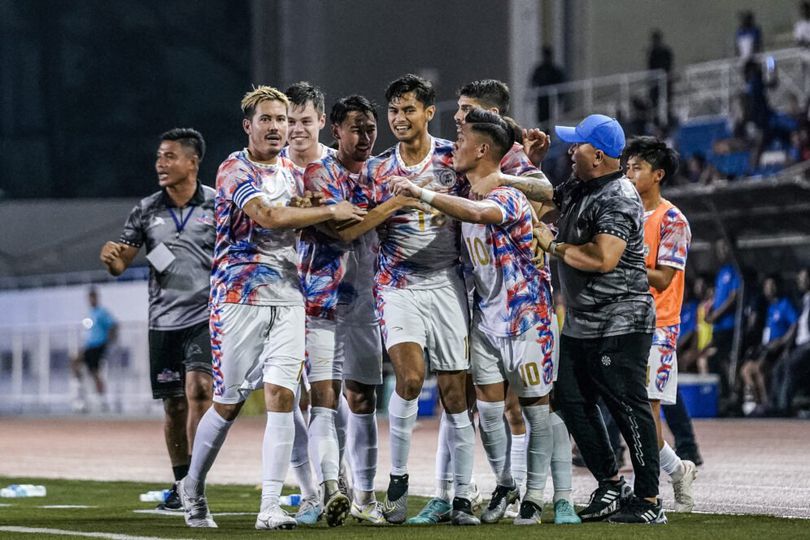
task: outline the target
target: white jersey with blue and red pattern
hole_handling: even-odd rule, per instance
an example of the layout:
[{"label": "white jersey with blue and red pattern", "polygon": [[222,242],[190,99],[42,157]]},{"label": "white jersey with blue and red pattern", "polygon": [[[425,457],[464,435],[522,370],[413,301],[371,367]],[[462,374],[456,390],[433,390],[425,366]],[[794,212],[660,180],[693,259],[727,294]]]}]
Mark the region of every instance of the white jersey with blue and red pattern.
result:
[{"label": "white jersey with blue and red pattern", "polygon": [[[353,319],[376,321],[372,302],[362,302],[371,299],[374,281],[374,267],[378,249],[378,239],[376,231],[370,231],[351,242],[342,242],[312,227],[304,230],[300,246],[300,268],[302,284],[306,302],[307,316],[334,319],[338,305],[345,306],[346,311],[351,311]],[[365,176],[352,173],[341,164],[335,155],[329,155],[323,159],[308,166],[304,176],[305,190],[322,195],[322,205],[332,205],[347,200],[359,208],[370,209],[374,206],[374,184]],[[368,308],[361,313],[352,311],[356,304]]]},{"label": "white jersey with blue and red pattern", "polygon": [[248,150],[244,149],[233,153],[220,165],[217,176],[215,206],[216,234],[211,283],[211,304],[231,303],[257,305],[304,305],[297,268],[298,257],[296,247],[299,233],[291,229],[281,230],[262,227],[248,216],[242,208],[255,197],[263,197],[268,204],[274,206],[287,206],[292,197],[303,195],[303,186],[295,174],[292,162],[280,156],[273,166],[250,161]]},{"label": "white jersey with blue and red pattern", "polygon": [[[381,232],[377,274],[375,280],[378,287],[413,288],[427,289],[447,286],[459,264],[459,231],[458,222],[438,212],[427,213],[416,209],[402,208],[386,221]],[[433,191],[455,195],[459,195],[467,181],[453,170],[453,142],[431,137],[431,150],[421,162],[413,166],[406,166],[399,153],[399,144],[366,162],[365,174],[374,181],[376,190],[376,203],[382,203],[392,196],[387,183],[391,176],[402,176]]]},{"label": "white jersey with blue and red pattern", "polygon": [[544,320],[550,331],[552,307],[550,280],[548,274],[537,269],[532,262],[532,215],[529,203],[525,196],[516,189],[508,187],[497,187],[484,199],[495,204],[501,211],[503,218],[500,224],[492,225],[463,223],[461,229],[467,255],[465,269],[472,274],[475,287],[475,309],[481,313],[479,328],[487,334],[499,337],[518,336]]}]

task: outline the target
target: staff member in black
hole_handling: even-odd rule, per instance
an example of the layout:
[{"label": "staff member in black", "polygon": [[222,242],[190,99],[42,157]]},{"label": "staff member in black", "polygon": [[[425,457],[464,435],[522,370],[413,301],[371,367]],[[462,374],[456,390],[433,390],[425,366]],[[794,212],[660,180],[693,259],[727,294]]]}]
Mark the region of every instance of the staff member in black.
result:
[{"label": "staff member in black", "polygon": [[[557,403],[589,469],[599,483],[588,506],[579,513],[583,521],[605,520],[632,523],[667,523],[658,495],[659,461],[655,427],[646,393],[646,366],[655,325],[655,313],[644,264],[643,207],[636,191],[622,172],[619,158],[625,143],[624,131],[616,120],[602,115],[591,115],[574,128],[558,126],[555,131],[561,139],[572,144],[573,177],[554,190],[554,202],[561,212],[556,241],[548,228],[541,226],[536,233],[541,248],[557,258],[560,280],[567,311],[560,344],[560,364],[556,390]],[[618,473],[618,468],[597,403],[599,396],[603,398],[628,444],[635,474],[635,493]]]}]

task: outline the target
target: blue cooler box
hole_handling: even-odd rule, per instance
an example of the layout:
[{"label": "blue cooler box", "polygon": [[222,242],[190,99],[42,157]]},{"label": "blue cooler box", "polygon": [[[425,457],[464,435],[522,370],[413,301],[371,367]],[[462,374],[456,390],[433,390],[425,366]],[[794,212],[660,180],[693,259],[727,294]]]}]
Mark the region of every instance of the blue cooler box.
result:
[{"label": "blue cooler box", "polygon": [[719,392],[720,377],[716,374],[697,374],[685,373],[678,375],[678,387],[682,398],[691,417],[696,418],[715,418],[718,414]]}]

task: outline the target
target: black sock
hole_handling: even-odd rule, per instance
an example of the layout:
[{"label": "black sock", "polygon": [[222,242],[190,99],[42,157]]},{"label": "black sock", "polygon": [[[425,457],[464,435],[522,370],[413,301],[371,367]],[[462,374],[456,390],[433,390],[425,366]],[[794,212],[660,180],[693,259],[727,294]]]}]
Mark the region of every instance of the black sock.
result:
[{"label": "black sock", "polygon": [[172,467],[175,481],[178,481],[187,476],[189,469],[189,464],[174,466]]},{"label": "black sock", "polygon": [[399,499],[402,495],[408,491],[408,474],[400,476],[398,475],[390,475],[391,481],[387,490],[387,496],[389,501],[394,501]]}]

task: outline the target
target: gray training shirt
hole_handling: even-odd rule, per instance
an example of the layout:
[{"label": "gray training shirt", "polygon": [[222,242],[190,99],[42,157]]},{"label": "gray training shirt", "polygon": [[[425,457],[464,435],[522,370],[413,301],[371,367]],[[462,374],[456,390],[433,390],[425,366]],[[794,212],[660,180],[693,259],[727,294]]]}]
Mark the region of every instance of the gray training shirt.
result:
[{"label": "gray training shirt", "polygon": [[176,207],[163,189],[141,200],[133,209],[126,222],[119,242],[139,248],[145,245],[146,253],[150,253],[163,242],[175,258],[164,271],[158,272],[150,263],[149,296],[149,328],[155,330],[174,330],[186,328],[208,320],[209,315],[208,306],[212,260],[215,238],[214,205],[215,190],[198,182],[196,193],[182,211]]},{"label": "gray training shirt", "polygon": [[554,201],[561,211],[557,241],[575,245],[580,245],[592,241],[597,234],[610,234],[626,241],[627,245],[615,269],[606,273],[584,272],[562,263],[558,264],[561,287],[566,304],[566,317],[562,334],[576,338],[597,338],[634,333],[652,333],[655,328],[655,313],[653,299],[650,293],[644,257],[643,207],[635,188],[620,171],[587,182],[571,179],[556,188],[554,194]]}]

